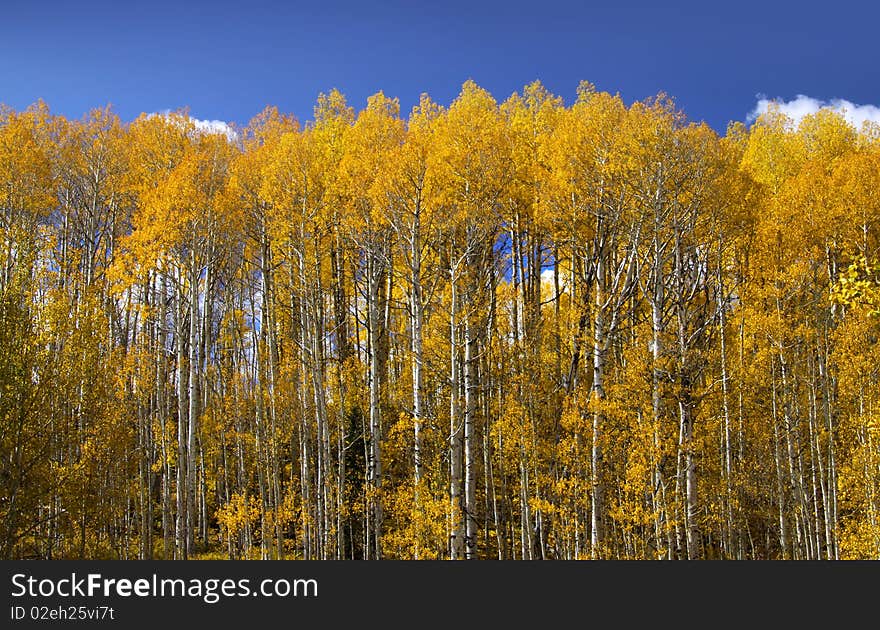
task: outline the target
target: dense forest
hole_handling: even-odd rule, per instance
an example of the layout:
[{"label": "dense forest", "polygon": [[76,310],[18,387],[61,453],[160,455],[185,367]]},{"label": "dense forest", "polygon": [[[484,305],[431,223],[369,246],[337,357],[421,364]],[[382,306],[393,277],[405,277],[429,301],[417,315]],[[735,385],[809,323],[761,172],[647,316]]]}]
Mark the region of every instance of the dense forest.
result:
[{"label": "dense forest", "polygon": [[690,120],[665,95],[629,104],[584,82],[570,106],[535,82],[501,103],[470,81],[447,108],[426,97],[404,118],[397,101],[378,93],[356,112],[337,90],[320,97],[308,124],[268,108],[244,128],[216,133],[180,111],[123,122],[107,107],[70,121],[40,102],[23,111],[0,109],[0,558],[596,559],[823,559],[880,557],[880,128],[855,129],[835,111],[823,110],[796,123],[772,107],[752,125],[731,124],[725,136]]}]

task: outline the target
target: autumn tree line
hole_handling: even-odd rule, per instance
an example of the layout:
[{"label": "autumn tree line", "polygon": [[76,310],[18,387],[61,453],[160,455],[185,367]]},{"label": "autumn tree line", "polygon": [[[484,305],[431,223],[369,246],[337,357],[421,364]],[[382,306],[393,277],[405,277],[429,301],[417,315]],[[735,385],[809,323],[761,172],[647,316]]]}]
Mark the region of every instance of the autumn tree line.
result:
[{"label": "autumn tree line", "polygon": [[826,109],[795,124],[773,107],[752,125],[732,124],[724,136],[685,117],[665,95],[631,104],[584,83],[569,107],[536,82],[501,103],[470,81],[448,108],[424,97],[405,119],[396,100],[378,93],[357,113],[337,90],[319,97],[312,121],[302,124],[270,107],[235,133],[211,133],[181,111],[123,122],[107,108],[70,121],[38,103],[24,111],[0,109],[0,556],[7,558],[202,558],[406,559],[751,558],[819,559],[880,558],[880,130],[851,127],[841,115]]}]

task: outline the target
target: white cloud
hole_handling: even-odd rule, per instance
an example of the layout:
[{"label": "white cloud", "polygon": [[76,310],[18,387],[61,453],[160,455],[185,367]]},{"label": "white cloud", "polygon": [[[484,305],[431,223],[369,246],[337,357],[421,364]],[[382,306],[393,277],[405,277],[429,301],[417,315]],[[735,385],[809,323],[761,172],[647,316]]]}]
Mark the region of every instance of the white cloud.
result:
[{"label": "white cloud", "polygon": [[[208,134],[221,134],[226,136],[229,141],[234,142],[238,137],[238,133],[231,125],[224,121],[220,120],[211,120],[194,118],[190,116],[190,120],[198,131]],[[166,109],[156,114],[151,114],[152,117],[156,115],[166,117],[170,114],[171,110]]]},{"label": "white cloud", "polygon": [[197,129],[209,134],[223,134],[230,140],[235,140],[239,134],[226,122],[219,120],[207,120],[191,118]]},{"label": "white cloud", "polygon": [[842,113],[848,122],[859,130],[865,122],[880,124],[880,107],[868,104],[862,105],[855,104],[848,100],[837,98],[826,101],[800,94],[788,102],[781,99],[769,99],[763,95],[759,95],[756,105],[746,118],[749,123],[756,120],[758,116],[766,112],[771,103],[777,104],[781,113],[792,119],[796,127],[805,116],[817,113],[821,108],[829,108]]},{"label": "white cloud", "polygon": [[[554,269],[552,266],[542,269],[540,276],[542,284],[545,284],[552,287],[554,283]],[[565,267],[561,267],[559,271],[559,276],[560,290],[564,292],[568,287],[570,279],[570,272]]]}]

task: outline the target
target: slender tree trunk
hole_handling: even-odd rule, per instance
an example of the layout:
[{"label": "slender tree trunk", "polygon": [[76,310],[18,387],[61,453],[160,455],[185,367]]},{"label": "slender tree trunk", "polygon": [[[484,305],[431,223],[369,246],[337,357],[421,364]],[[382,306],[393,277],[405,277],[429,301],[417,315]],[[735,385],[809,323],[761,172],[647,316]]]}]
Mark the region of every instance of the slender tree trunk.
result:
[{"label": "slender tree trunk", "polygon": [[465,559],[475,559],[477,554],[476,543],[477,524],[476,519],[476,499],[475,492],[476,488],[475,435],[475,392],[477,385],[475,370],[475,350],[476,342],[470,316],[466,315],[464,319],[464,334],[465,334],[463,367],[464,371],[464,455],[465,461],[464,472],[465,502],[464,507],[465,529]]},{"label": "slender tree trunk", "polygon": [[[602,412],[596,409],[592,414],[592,432],[590,465],[591,479],[591,555],[594,560],[604,556],[603,545],[604,485],[602,478]],[[594,328],[593,343],[593,370],[592,395],[598,405],[605,398],[604,385],[606,335],[603,303],[606,297],[603,290],[604,276],[604,261],[600,253],[596,271]]]},{"label": "slender tree trunk", "polygon": [[367,271],[368,287],[367,303],[370,350],[369,373],[369,419],[370,441],[368,469],[368,476],[370,496],[370,510],[372,518],[372,536],[373,546],[370,556],[377,560],[382,558],[381,542],[382,522],[383,518],[381,494],[382,478],[381,445],[381,404],[380,387],[382,378],[380,360],[380,340],[381,317],[379,310],[380,295],[383,270],[377,254],[368,254],[368,267]]},{"label": "slender tree trunk", "polygon": [[199,345],[198,334],[200,321],[199,316],[200,311],[199,306],[200,295],[199,286],[199,275],[196,263],[195,253],[192,253],[190,274],[191,282],[191,293],[189,325],[189,356],[188,365],[189,371],[187,396],[189,405],[188,409],[186,482],[186,554],[189,558],[193,554],[195,526],[195,510],[197,443],[197,438],[199,407]]},{"label": "slender tree trunk", "polygon": [[450,556],[452,560],[463,559],[465,554],[465,528],[463,520],[462,481],[462,454],[463,444],[461,420],[459,416],[460,374],[458,356],[458,305],[457,272],[451,268],[450,275],[451,302],[450,307],[450,474],[450,507],[451,517],[450,540]]},{"label": "slender tree trunk", "polygon": [[186,559],[188,554],[187,540],[188,536],[187,531],[187,459],[188,391],[187,387],[188,373],[185,369],[186,359],[183,328],[185,321],[183,313],[185,308],[184,296],[181,286],[182,278],[179,274],[178,281],[178,304],[175,314],[175,341],[177,357],[176,377],[178,406],[177,439],[178,446],[177,461],[176,500],[175,557]]}]

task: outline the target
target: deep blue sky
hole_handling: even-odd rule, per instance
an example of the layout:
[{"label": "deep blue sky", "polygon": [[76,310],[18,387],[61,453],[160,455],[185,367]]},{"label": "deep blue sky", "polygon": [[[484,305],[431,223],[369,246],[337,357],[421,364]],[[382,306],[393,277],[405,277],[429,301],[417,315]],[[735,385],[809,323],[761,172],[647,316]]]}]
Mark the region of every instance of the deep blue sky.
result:
[{"label": "deep blue sky", "polygon": [[705,120],[721,131],[731,119],[741,120],[754,106],[757,92],[790,99],[800,92],[819,99],[844,98],[857,103],[880,104],[880,52],[876,46],[880,3],[861,0],[811,7],[809,1],[744,0],[716,5],[707,0],[560,2],[549,0],[493,2],[441,0],[282,3],[253,0],[237,2],[20,1],[0,0],[0,101],[19,109],[42,97],[55,112],[78,118],[90,108],[110,102],[125,121],[140,114],[188,105],[194,117],[244,123],[269,103],[309,120],[317,94],[337,86],[358,109],[378,89],[398,98],[407,113],[423,91],[447,105],[469,77],[502,100],[536,78],[570,103],[581,78],[603,90],[620,93],[628,103],[664,91],[671,94],[692,119]]}]

